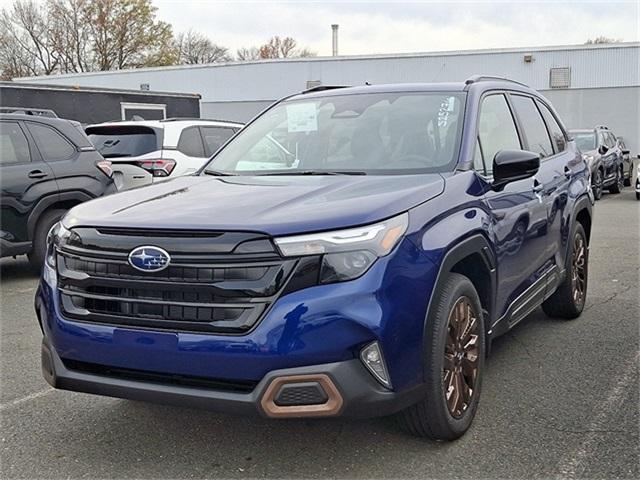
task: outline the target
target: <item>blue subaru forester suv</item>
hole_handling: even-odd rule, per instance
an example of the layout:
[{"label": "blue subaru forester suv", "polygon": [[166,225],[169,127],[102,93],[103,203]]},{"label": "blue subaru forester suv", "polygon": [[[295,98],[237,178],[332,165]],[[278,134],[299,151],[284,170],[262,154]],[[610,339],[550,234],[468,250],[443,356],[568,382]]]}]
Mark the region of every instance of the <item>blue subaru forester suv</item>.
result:
[{"label": "blue subaru forester suv", "polygon": [[468,429],[478,406],[485,359],[493,339],[512,328],[539,305],[550,317],[577,318],[585,305],[593,199],[588,168],[550,105],[539,93],[517,82],[477,75],[462,83],[381,85],[350,88],[320,87],[278,101],[232,138],[198,173],[85,203],[71,210],[50,232],[46,263],[36,299],[36,311],[43,333],[42,368],[45,379],[55,388],[268,417],[374,416],[396,414],[411,433],[437,439],[456,439]]}]

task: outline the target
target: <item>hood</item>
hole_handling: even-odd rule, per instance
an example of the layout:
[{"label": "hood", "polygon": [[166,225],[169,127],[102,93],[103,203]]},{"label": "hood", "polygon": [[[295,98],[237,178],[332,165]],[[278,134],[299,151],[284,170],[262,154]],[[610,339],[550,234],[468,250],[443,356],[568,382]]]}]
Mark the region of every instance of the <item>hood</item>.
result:
[{"label": "hood", "polygon": [[73,208],[64,219],[65,226],[93,226],[131,228],[251,231],[280,235],[336,229],[371,223],[401,213],[442,193],[445,182],[439,173],[426,175],[378,176],[187,176],[93,200]]}]

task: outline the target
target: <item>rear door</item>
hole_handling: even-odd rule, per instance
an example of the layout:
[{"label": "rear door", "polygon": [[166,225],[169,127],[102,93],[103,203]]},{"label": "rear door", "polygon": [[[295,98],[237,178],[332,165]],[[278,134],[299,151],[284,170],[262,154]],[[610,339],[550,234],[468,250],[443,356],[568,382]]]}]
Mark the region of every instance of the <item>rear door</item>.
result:
[{"label": "rear door", "polygon": [[0,234],[3,240],[14,243],[29,241],[28,235],[27,222],[30,213],[37,202],[46,195],[58,195],[58,188],[53,171],[50,167],[42,158],[25,128],[23,122],[3,120],[0,123],[0,175],[2,192],[0,198]]}]

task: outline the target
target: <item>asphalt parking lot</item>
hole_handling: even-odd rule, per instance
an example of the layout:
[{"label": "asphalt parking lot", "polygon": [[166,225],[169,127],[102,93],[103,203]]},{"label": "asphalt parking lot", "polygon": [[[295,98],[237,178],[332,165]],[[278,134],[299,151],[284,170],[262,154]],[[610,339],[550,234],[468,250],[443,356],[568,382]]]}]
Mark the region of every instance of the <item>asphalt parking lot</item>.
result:
[{"label": "asphalt parking lot", "polygon": [[266,421],[52,390],[41,377],[39,355],[40,333],[32,306],[37,279],[26,270],[26,258],[1,260],[0,356],[1,478],[189,478],[193,477],[346,478],[398,477],[407,478],[640,478],[639,394],[640,244],[640,204],[629,187],[619,195],[606,195],[596,206],[591,248],[589,289],[586,309],[581,318],[570,322],[548,320],[539,309],[496,343],[487,364],[480,407],[473,426],[466,436],[454,443],[435,443],[411,437],[399,430],[391,418],[367,420]]}]

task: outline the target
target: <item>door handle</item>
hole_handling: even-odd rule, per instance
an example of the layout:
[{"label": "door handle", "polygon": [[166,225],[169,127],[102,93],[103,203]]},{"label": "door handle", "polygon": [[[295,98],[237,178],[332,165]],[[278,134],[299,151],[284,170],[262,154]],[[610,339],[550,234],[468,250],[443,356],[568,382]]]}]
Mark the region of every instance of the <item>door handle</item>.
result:
[{"label": "door handle", "polygon": [[534,179],[534,183],[532,188],[533,192],[537,194],[542,192],[544,188],[543,184],[541,183],[536,179]]},{"label": "door handle", "polygon": [[40,170],[34,170],[30,172],[29,171],[28,177],[30,178],[37,179],[46,177],[48,174]]}]

